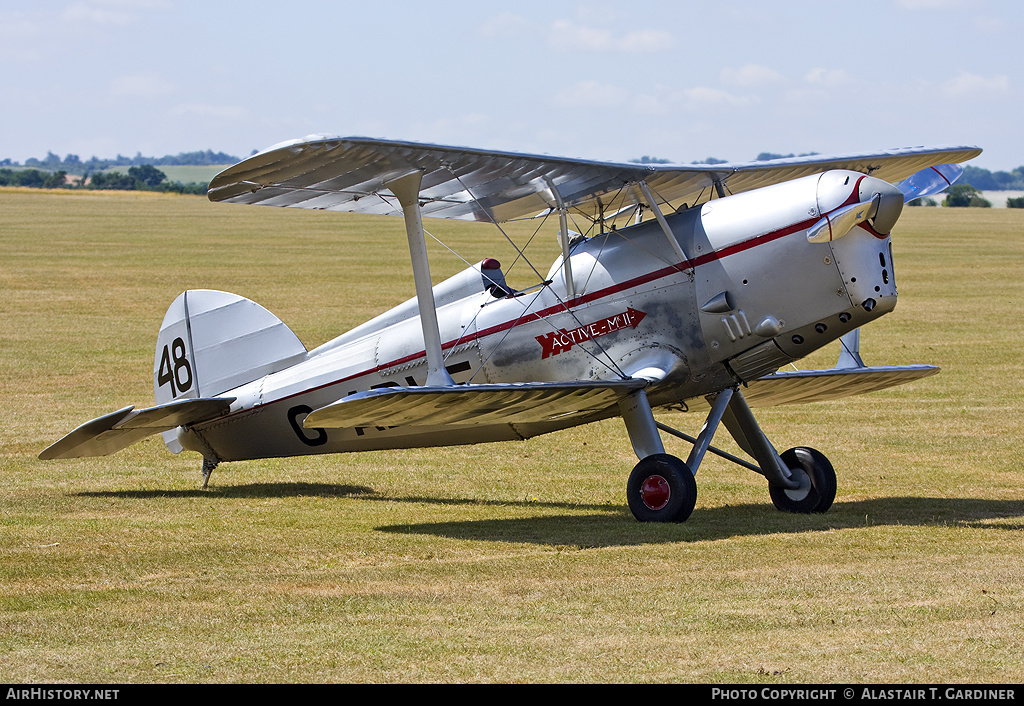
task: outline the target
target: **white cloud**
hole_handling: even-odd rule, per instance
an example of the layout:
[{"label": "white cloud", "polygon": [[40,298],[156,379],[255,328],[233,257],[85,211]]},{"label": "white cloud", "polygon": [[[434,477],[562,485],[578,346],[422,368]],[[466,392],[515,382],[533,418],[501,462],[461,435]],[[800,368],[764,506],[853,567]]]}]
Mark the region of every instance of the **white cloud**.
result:
[{"label": "white cloud", "polygon": [[549,44],[554,48],[567,51],[617,51],[633,53],[662,51],[674,46],[674,39],[670,33],[658,30],[642,30],[629,32],[621,37],[609,29],[577,24],[564,20],[558,20],[553,23],[549,37]]},{"label": "white cloud", "polygon": [[986,34],[1003,34],[1007,29],[1007,25],[1003,18],[987,15],[979,15],[972,20],[973,27],[980,32]]},{"label": "white cloud", "polygon": [[530,22],[522,16],[512,13],[502,13],[485,21],[480,27],[481,33],[485,36],[517,36],[527,32],[530,28]]},{"label": "white cloud", "polygon": [[808,83],[820,86],[831,87],[841,86],[848,83],[852,80],[851,76],[844,70],[840,69],[827,69],[818,67],[811,70],[805,75],[804,80]]},{"label": "white cloud", "polygon": [[174,84],[158,76],[150,74],[134,74],[114,78],[110,84],[110,93],[115,96],[124,97],[149,98],[167,95],[174,92],[176,88]]},{"label": "white cloud", "polygon": [[172,112],[176,115],[193,116],[225,120],[245,118],[249,112],[244,108],[239,106],[232,106],[228,105],[222,106],[199,103],[188,103],[175,106]]},{"label": "white cloud", "polygon": [[4,57],[19,63],[37,61],[45,51],[40,41],[46,34],[41,22],[21,11],[1,11],[0,16],[0,57]]},{"label": "white cloud", "polygon": [[964,0],[896,0],[896,5],[902,9],[914,11],[925,11],[945,9],[953,9],[969,6]]},{"label": "white cloud", "polygon": [[688,104],[694,108],[713,107],[717,106],[738,107],[750,105],[754,101],[748,97],[734,95],[724,90],[705,87],[695,87],[683,90],[683,94]]},{"label": "white cloud", "polygon": [[627,52],[651,52],[667,50],[674,46],[674,39],[670,33],[656,30],[644,30],[631,32],[618,42],[618,48]]},{"label": "white cloud", "polygon": [[42,31],[39,22],[32,19],[25,13],[21,11],[2,11],[0,15],[0,40],[9,41],[28,36],[34,39],[42,35]]},{"label": "white cloud", "polygon": [[770,68],[753,64],[748,64],[736,69],[726,68],[721,70],[720,75],[724,84],[742,87],[753,87],[762,86],[769,83],[779,83],[783,77],[777,72]]},{"label": "white cloud", "polygon": [[169,4],[163,0],[79,0],[67,6],[61,14],[61,19],[71,22],[87,22],[106,25],[125,25],[136,20],[140,10],[166,9]]},{"label": "white cloud", "polygon": [[1008,76],[1001,74],[986,77],[973,74],[960,70],[957,75],[941,84],[942,91],[948,96],[953,97],[979,96],[996,94],[1000,95],[1005,94],[1009,91],[1010,86]]},{"label": "white cloud", "polygon": [[618,87],[610,84],[605,84],[592,80],[588,80],[566,87],[555,94],[554,99],[555,104],[568,107],[598,107],[612,105],[622,105],[622,101],[626,100],[626,92]]},{"label": "white cloud", "polygon": [[580,50],[603,51],[612,48],[612,36],[610,30],[593,28],[587,26],[577,25],[565,20],[559,20],[553,24],[549,42],[553,47],[565,50]]},{"label": "white cloud", "polygon": [[76,2],[68,6],[61,15],[61,19],[71,22],[89,22],[97,24],[107,24],[124,25],[131,21],[131,15],[119,9],[101,6],[91,2]]}]

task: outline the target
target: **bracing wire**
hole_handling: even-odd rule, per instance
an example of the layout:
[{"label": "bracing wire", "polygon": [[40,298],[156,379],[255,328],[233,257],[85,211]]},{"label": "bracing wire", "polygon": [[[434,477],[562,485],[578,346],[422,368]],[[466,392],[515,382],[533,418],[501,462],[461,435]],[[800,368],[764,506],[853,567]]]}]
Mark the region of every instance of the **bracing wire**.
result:
[{"label": "bracing wire", "polygon": [[[522,258],[529,268],[533,271],[540,281],[545,281],[543,277],[526,255],[523,249],[519,248],[498,222],[494,219],[472,191],[450,167],[450,172],[464,190],[481,208],[482,212],[486,213],[490,221]],[[587,353],[597,362],[603,365],[623,378],[627,377],[600,343],[592,337],[590,340],[599,350],[608,361],[602,360],[599,356],[581,344],[580,349]],[[549,287],[551,292],[556,298],[562,310],[566,313],[582,328],[583,324],[569,305]],[[494,353],[515,326],[514,323],[506,332],[488,357]],[[515,323],[521,319],[523,314],[519,314]],[[555,330],[554,324],[548,324]],[[528,306],[522,313],[526,313]],[[530,302],[536,301],[536,297]]]}]

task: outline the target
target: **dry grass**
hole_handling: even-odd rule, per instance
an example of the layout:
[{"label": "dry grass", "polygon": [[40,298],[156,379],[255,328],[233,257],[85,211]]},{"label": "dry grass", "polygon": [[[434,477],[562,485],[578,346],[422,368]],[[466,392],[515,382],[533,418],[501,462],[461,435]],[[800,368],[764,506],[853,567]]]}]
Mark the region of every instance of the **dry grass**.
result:
[{"label": "dry grass", "polygon": [[[894,242],[902,299],[895,313],[864,330],[862,351],[870,364],[937,362],[945,372],[915,385],[835,403],[771,410],[761,415],[767,433],[782,447],[809,443],[830,455],[841,479],[836,505],[825,516],[785,516],[772,509],[760,477],[713,458],[701,469],[697,509],[687,524],[667,527],[635,524],[624,505],[624,481],[634,460],[621,424],[613,421],[520,443],[224,464],[209,492],[198,491],[198,457],[169,455],[157,438],[105,459],[43,463],[36,453],[78,423],[129,403],[150,403],[152,348],[164,309],[184,287],[216,287],[251,297],[282,317],[308,345],[317,345],[412,292],[399,220],[216,205],[195,197],[48,194],[0,191],[0,386],[5,411],[0,440],[5,489],[0,502],[0,682],[645,682],[1021,682],[1024,635],[1021,550],[1021,319],[1024,212],[1003,210],[907,209]],[[483,225],[428,223],[474,260],[490,255],[511,263]],[[672,414],[667,422],[694,431],[703,420]],[[461,268],[459,261],[436,259],[435,278]],[[816,356],[830,366],[835,351]]]}]

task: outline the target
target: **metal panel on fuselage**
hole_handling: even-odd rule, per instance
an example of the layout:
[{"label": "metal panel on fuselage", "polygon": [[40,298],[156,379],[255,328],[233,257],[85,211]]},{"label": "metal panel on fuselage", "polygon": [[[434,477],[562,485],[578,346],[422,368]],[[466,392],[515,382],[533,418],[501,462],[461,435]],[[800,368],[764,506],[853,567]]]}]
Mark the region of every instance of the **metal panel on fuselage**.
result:
[{"label": "metal panel on fuselage", "polygon": [[[414,429],[361,428],[345,429],[305,429],[301,423],[310,412],[353,393],[379,387],[424,384],[426,376],[422,334],[416,317],[339,347],[324,346],[321,354],[313,353],[306,361],[232,391],[239,398],[230,415],[209,424],[198,426],[195,432],[202,440],[182,438],[183,446],[200,450],[207,445],[221,460],[230,460],[438,445],[450,445],[521,438],[509,426],[468,430],[439,427],[421,427]],[[447,364],[456,382],[467,382],[471,370],[480,368],[476,342],[471,339],[451,348]],[[461,328],[458,319],[465,302],[443,308],[444,332],[450,335]]]},{"label": "metal panel on fuselage", "polygon": [[[485,372],[495,382],[514,381],[528,375],[544,375],[544,380],[604,379],[641,374],[656,380],[662,372],[666,377],[647,388],[654,404],[664,404],[711,391],[720,383],[729,385],[729,380],[712,379],[696,312],[692,274],[679,262],[658,224],[653,221],[596,236],[574,246],[571,262],[576,299],[565,303],[564,271],[557,262],[548,275],[552,287],[539,293],[525,312],[513,342],[506,341],[490,356],[490,340],[481,340],[482,354],[491,358]],[[487,331],[488,321],[480,328]]]},{"label": "metal panel on fuselage", "polygon": [[[704,204],[689,231],[693,239],[693,258],[698,265],[696,281],[698,304],[702,307],[701,324],[714,360],[723,361],[764,342],[781,333],[849,307],[842,280],[827,244],[809,244],[806,238],[806,230],[819,216],[817,201],[817,177],[810,177]],[[707,305],[723,293],[727,293],[727,302],[715,307]]]}]

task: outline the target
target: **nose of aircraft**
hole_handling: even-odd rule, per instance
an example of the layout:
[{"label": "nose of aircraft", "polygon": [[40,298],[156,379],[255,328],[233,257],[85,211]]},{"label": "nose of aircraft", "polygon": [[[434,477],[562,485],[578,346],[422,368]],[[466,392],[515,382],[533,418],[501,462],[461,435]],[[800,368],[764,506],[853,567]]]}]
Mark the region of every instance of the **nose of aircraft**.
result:
[{"label": "nose of aircraft", "polygon": [[876,232],[883,235],[889,234],[896,223],[901,214],[904,203],[904,195],[898,188],[887,182],[880,179],[868,176],[861,180],[858,189],[858,195],[861,203],[869,202],[879,195],[879,201],[874,214],[868,221]]},{"label": "nose of aircraft", "polygon": [[818,184],[817,197],[819,211],[822,215],[819,221],[807,230],[807,240],[812,243],[831,242],[844,236],[859,224],[866,222],[880,236],[888,235],[901,214],[904,201],[903,192],[892,184],[877,178],[846,171],[833,171],[822,174]]}]

